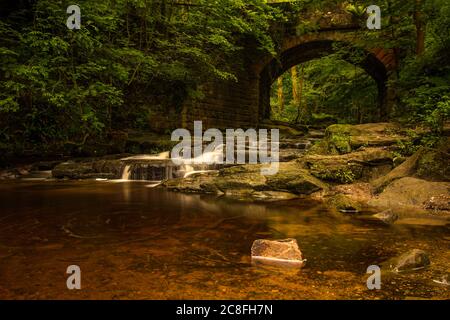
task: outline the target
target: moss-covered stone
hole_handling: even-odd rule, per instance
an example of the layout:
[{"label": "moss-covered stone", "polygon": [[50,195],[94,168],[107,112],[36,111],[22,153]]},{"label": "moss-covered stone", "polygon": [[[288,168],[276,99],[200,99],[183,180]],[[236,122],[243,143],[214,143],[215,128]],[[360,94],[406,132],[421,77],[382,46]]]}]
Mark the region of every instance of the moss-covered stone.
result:
[{"label": "moss-covered stone", "polygon": [[94,167],[93,169],[92,163],[82,163],[70,162],[66,162],[58,165],[52,170],[52,177],[60,179],[64,178],[75,179],[82,179],[87,176],[95,172]]},{"label": "moss-covered stone", "polygon": [[[434,199],[447,199],[447,205],[449,202],[450,196],[449,198],[450,183],[446,182],[432,182],[412,177],[403,177],[389,184],[380,195],[368,202],[371,206],[382,209],[395,208],[403,208],[420,209],[425,210]],[[440,209],[450,210],[449,205],[445,208]]]},{"label": "moss-covered stone", "polygon": [[417,170],[416,175],[421,178],[430,180],[439,181],[450,181],[450,158],[449,154],[450,148],[450,138],[446,137],[441,142],[435,149],[425,149],[419,158],[417,164]]},{"label": "moss-covered stone", "polygon": [[261,174],[261,169],[263,165],[248,165],[236,166],[223,169],[217,174],[209,174],[202,176],[190,177],[186,179],[179,179],[167,181],[162,185],[171,190],[186,192],[209,193],[221,193],[233,196],[243,196],[257,198],[278,198],[282,199],[291,198],[300,195],[308,195],[317,191],[327,188],[327,185],[311,175],[303,168],[301,164],[295,161],[281,163],[277,174],[270,176],[265,176]]},{"label": "moss-covered stone", "polygon": [[379,170],[380,167],[387,167],[388,171],[392,166],[393,153],[379,148],[367,148],[364,150],[342,155],[311,155],[305,156],[304,161],[305,165],[313,176],[325,181],[330,182],[347,184],[362,179],[368,181],[376,177],[378,171],[384,174],[384,170]]},{"label": "moss-covered stone", "polygon": [[193,193],[218,194],[222,193],[213,182],[213,178],[218,176],[218,173],[214,172],[205,173],[193,175],[187,178],[182,178],[170,180],[165,181],[162,186],[168,189],[168,190],[187,193]]},{"label": "moss-covered stone", "polygon": [[350,125],[333,125],[328,127],[326,131],[326,136],[325,140],[328,152],[332,154],[341,154],[350,153],[352,150],[350,142],[350,137],[352,126]]},{"label": "moss-covered stone", "polygon": [[284,191],[299,195],[308,195],[326,188],[325,184],[311,175],[308,171],[302,168],[298,162],[289,162],[291,163],[281,164],[279,172],[275,175],[271,176],[267,176],[266,181],[267,179],[266,185],[263,189],[279,191]]},{"label": "moss-covered stone", "polygon": [[327,203],[333,207],[337,210],[345,213],[348,212],[354,212],[354,213],[362,211],[362,207],[361,203],[355,200],[348,196],[342,194],[338,194],[328,199]]},{"label": "moss-covered stone", "polygon": [[326,134],[324,141],[328,154],[344,154],[349,153],[362,147],[371,147],[390,146],[395,144],[399,141],[404,141],[408,139],[403,133],[401,129],[395,125],[390,123],[371,123],[373,124],[347,125],[338,124],[327,127]]},{"label": "moss-covered stone", "polygon": [[77,161],[69,161],[56,165],[52,171],[52,177],[59,179],[67,178],[70,179],[88,179],[97,178],[116,179],[120,178],[121,173],[123,166],[123,162],[118,159],[111,159],[108,157],[103,158],[90,158]]},{"label": "moss-covered stone", "polygon": [[351,183],[358,179],[362,177],[362,166],[358,165],[350,165],[352,166],[346,164],[340,165],[327,166],[320,163],[310,165],[310,170],[311,174],[319,179],[331,182],[342,183],[344,184]]}]

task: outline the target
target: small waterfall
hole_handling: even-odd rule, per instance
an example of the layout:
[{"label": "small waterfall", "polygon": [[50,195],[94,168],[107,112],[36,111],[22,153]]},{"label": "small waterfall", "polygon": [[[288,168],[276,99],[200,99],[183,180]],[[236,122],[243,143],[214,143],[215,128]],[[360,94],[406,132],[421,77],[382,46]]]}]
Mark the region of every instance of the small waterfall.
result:
[{"label": "small waterfall", "polygon": [[122,173],[121,180],[147,181],[153,181],[157,182],[173,178],[173,168],[170,161],[164,162],[158,161],[160,162],[147,162],[127,163],[124,167]]},{"label": "small waterfall", "polygon": [[125,165],[122,170],[121,180],[151,181],[156,185],[165,180],[176,178],[185,178],[193,175],[197,173],[205,173],[218,170],[224,165],[217,163],[223,160],[223,151],[224,145],[220,145],[210,152],[206,152],[200,156],[193,159],[182,159],[181,164],[175,165],[170,157],[170,153],[166,152],[156,155],[138,155],[121,159]]},{"label": "small waterfall", "polygon": [[122,176],[121,179],[124,180],[130,180],[131,170],[131,165],[125,165],[122,172]]},{"label": "small waterfall", "polygon": [[138,155],[120,159],[123,161],[124,165],[121,176],[122,180],[143,181],[149,181],[158,183],[164,180],[174,178],[176,169],[171,160],[169,151],[155,155]]}]

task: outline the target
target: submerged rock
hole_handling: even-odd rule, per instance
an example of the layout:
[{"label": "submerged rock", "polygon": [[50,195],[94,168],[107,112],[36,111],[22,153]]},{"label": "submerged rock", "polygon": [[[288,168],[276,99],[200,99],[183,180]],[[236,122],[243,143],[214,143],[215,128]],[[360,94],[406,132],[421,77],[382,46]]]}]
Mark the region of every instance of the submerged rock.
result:
[{"label": "submerged rock", "polygon": [[297,243],[296,239],[285,239],[283,240],[255,240],[251,249],[252,259],[252,263],[258,264],[259,263],[277,266],[298,267],[302,267],[306,260],[303,260],[302,254]]},{"label": "submerged rock", "polygon": [[386,210],[377,214],[373,215],[373,218],[375,218],[387,224],[392,224],[396,222],[399,218],[398,214],[394,212],[390,209],[389,209],[387,210]]},{"label": "submerged rock", "polygon": [[411,271],[422,269],[430,265],[430,260],[426,252],[422,250],[418,249],[413,249],[399,256],[388,261],[387,265],[390,271],[396,272]]},{"label": "submerged rock", "polygon": [[443,276],[438,280],[433,280],[433,282],[441,285],[450,286],[450,273],[448,274],[447,274]]}]

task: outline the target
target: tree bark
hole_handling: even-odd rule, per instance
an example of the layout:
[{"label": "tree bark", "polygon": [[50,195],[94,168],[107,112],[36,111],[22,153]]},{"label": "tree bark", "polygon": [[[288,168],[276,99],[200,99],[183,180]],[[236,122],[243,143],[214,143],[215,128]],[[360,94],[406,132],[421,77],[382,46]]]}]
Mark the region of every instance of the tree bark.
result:
[{"label": "tree bark", "polygon": [[425,50],[426,24],[424,18],[424,16],[422,10],[422,0],[416,0],[415,4],[414,21],[416,29],[416,54],[419,56],[424,54]]},{"label": "tree bark", "polygon": [[295,65],[291,70],[292,88],[292,96],[294,104],[294,105],[298,105],[299,101],[299,94],[298,90],[299,88],[298,81],[298,77],[297,68]]},{"label": "tree bark", "polygon": [[280,76],[277,80],[277,86],[278,104],[278,108],[280,113],[284,111],[284,101],[283,82],[283,76]]},{"label": "tree bark", "polygon": [[[302,107],[302,97],[303,93],[304,75],[304,65],[302,65],[301,70],[301,74],[299,88],[298,100],[297,107],[297,116],[295,120],[295,123],[298,123],[299,120],[301,115]],[[306,112],[303,113],[306,114]]]}]

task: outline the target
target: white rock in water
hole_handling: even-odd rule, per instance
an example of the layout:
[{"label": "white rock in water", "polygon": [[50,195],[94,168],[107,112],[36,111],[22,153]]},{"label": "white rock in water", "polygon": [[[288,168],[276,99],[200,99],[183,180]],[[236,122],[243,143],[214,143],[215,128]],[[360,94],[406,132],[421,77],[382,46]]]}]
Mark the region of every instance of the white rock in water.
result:
[{"label": "white rock in water", "polygon": [[302,254],[297,243],[296,239],[285,239],[281,240],[255,240],[252,246],[251,252],[252,254],[252,263],[258,264],[259,263],[278,266],[293,267],[297,267],[299,268],[303,266],[306,260],[303,260]]}]

